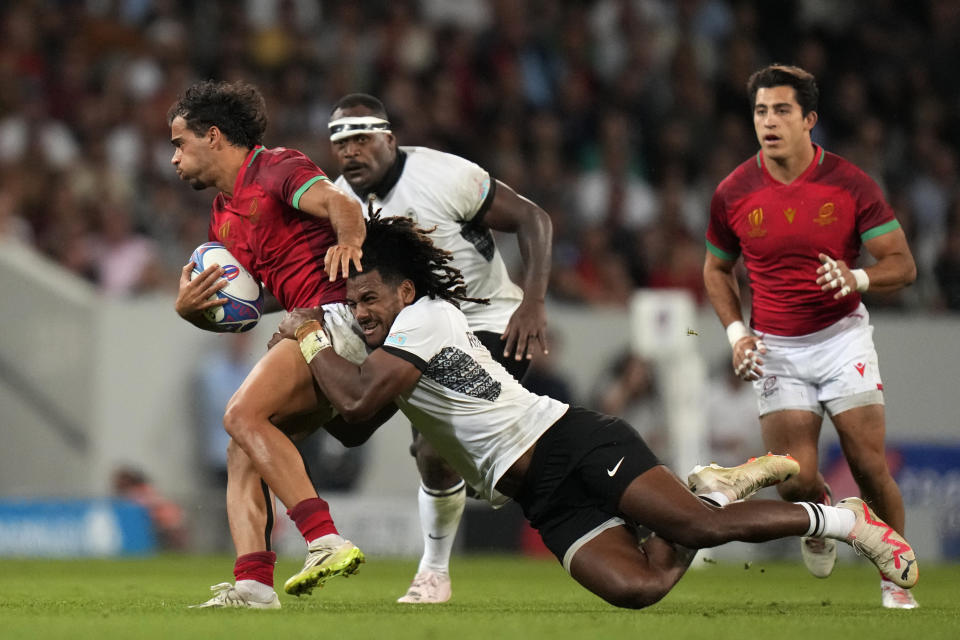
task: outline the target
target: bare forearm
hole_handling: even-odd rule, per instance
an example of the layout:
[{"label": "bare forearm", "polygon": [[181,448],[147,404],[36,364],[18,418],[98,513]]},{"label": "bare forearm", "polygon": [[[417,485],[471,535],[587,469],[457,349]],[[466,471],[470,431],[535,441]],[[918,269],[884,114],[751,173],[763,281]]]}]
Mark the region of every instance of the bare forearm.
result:
[{"label": "bare forearm", "polygon": [[532,203],[528,204],[533,210],[531,215],[526,216],[517,231],[517,239],[524,267],[523,282],[524,298],[540,301],[544,300],[548,285],[551,264],[552,224],[548,214]]},{"label": "bare forearm", "polygon": [[330,222],[337,236],[338,244],[360,247],[365,239],[365,225],[361,205],[353,199],[345,195],[345,194],[331,198],[329,205],[329,216]]},{"label": "bare forearm", "polygon": [[738,284],[735,275],[731,272],[713,269],[704,269],[704,284],[709,299],[721,323],[725,327],[734,322],[742,320],[741,303]]},{"label": "bare forearm", "polygon": [[916,266],[911,256],[898,253],[893,253],[885,256],[875,264],[864,269],[869,279],[869,291],[880,293],[890,293],[912,284],[916,278]]}]

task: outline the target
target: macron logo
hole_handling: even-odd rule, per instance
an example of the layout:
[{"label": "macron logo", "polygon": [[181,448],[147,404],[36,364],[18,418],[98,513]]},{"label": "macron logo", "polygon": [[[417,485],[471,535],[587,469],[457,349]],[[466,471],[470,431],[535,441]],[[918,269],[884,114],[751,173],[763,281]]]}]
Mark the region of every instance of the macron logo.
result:
[{"label": "macron logo", "polygon": [[621,465],[624,460],[624,457],[621,457],[621,458],[617,463],[612,469],[607,469],[607,472],[609,477],[613,477],[617,472]]}]

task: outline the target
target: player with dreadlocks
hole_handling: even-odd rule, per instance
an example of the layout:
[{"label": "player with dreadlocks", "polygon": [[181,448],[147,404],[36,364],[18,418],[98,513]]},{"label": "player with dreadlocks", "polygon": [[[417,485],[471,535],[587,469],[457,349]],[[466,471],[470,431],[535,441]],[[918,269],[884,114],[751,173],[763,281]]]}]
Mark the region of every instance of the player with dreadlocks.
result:
[{"label": "player with dreadlocks", "polygon": [[[373,212],[371,203],[366,230],[375,236],[369,240],[367,248],[374,253],[367,255],[363,261],[364,270],[380,270],[381,277],[395,283],[405,279],[411,280],[419,297],[425,295],[433,299],[437,298],[448,301],[458,307],[460,301],[482,304],[489,304],[488,299],[468,297],[466,284],[460,271],[449,265],[453,260],[453,254],[436,246],[427,234],[432,233],[435,229],[423,230],[417,227],[414,219],[405,217],[382,218],[379,210]],[[350,275],[355,276],[359,272],[354,264]]]},{"label": "player with dreadlocks", "polygon": [[[497,363],[470,331],[465,316],[454,304],[464,298],[463,277],[447,264],[450,255],[434,247],[427,234],[405,218],[368,221],[361,271],[353,270],[347,282],[347,300],[372,351],[360,366],[337,356],[319,321],[307,314],[290,316],[281,323],[280,334],[296,339],[317,383],[347,423],[355,429],[348,441],[359,445],[375,430],[373,418],[394,403],[480,497],[498,507],[513,498],[573,579],[617,607],[641,608],[659,601],[683,575],[695,555],[690,550],[735,541],[759,542],[787,536],[817,535],[847,541],[875,564],[886,577],[909,589],[917,580],[916,558],[908,542],[878,518],[860,498],[849,498],[833,506],[765,500],[739,503],[760,488],[785,480],[800,469],[791,457],[768,454],[731,469],[713,466],[695,469],[696,496],[658,460],[631,426],[620,420],[528,392]],[[655,533],[640,542],[637,525]]]}]

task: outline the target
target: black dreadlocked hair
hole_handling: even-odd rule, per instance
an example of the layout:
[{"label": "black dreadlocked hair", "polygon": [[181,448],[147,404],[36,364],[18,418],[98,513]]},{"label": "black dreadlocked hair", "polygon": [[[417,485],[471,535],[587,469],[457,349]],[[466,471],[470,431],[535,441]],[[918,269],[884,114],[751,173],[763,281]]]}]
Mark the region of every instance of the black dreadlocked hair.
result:
[{"label": "black dreadlocked hair", "polygon": [[415,300],[424,296],[443,299],[458,307],[461,301],[483,304],[489,304],[489,299],[468,297],[462,274],[458,269],[448,264],[453,258],[453,254],[436,246],[428,235],[436,228],[428,230],[419,228],[413,220],[404,216],[381,218],[379,209],[373,212],[373,205],[369,202],[369,215],[366,225],[366,237],[362,247],[363,254],[361,261],[364,272],[358,272],[351,263],[350,277],[377,270],[385,283],[395,286],[408,278],[415,286]]}]

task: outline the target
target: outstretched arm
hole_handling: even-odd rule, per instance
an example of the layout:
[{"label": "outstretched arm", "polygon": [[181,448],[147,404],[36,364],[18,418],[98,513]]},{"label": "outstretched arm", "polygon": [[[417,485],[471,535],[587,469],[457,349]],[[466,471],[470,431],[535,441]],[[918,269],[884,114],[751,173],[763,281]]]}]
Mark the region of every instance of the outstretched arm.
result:
[{"label": "outstretched arm", "polygon": [[536,344],[543,353],[547,353],[545,298],[549,277],[551,262],[552,225],[549,215],[533,202],[519,195],[507,185],[498,180],[493,203],[483,218],[484,223],[492,229],[516,234],[524,267],[522,287],[524,292],[523,300],[511,317],[502,337],[505,341],[505,357],[513,354],[516,360],[532,358]]},{"label": "outstretched arm", "polygon": [[305,213],[329,220],[337,236],[337,244],[330,247],[324,258],[324,265],[332,282],[340,275],[346,278],[352,261],[357,270],[362,270],[360,262],[362,254],[361,246],[365,237],[365,225],[361,204],[355,200],[328,180],[317,180],[299,199],[299,209]]}]

